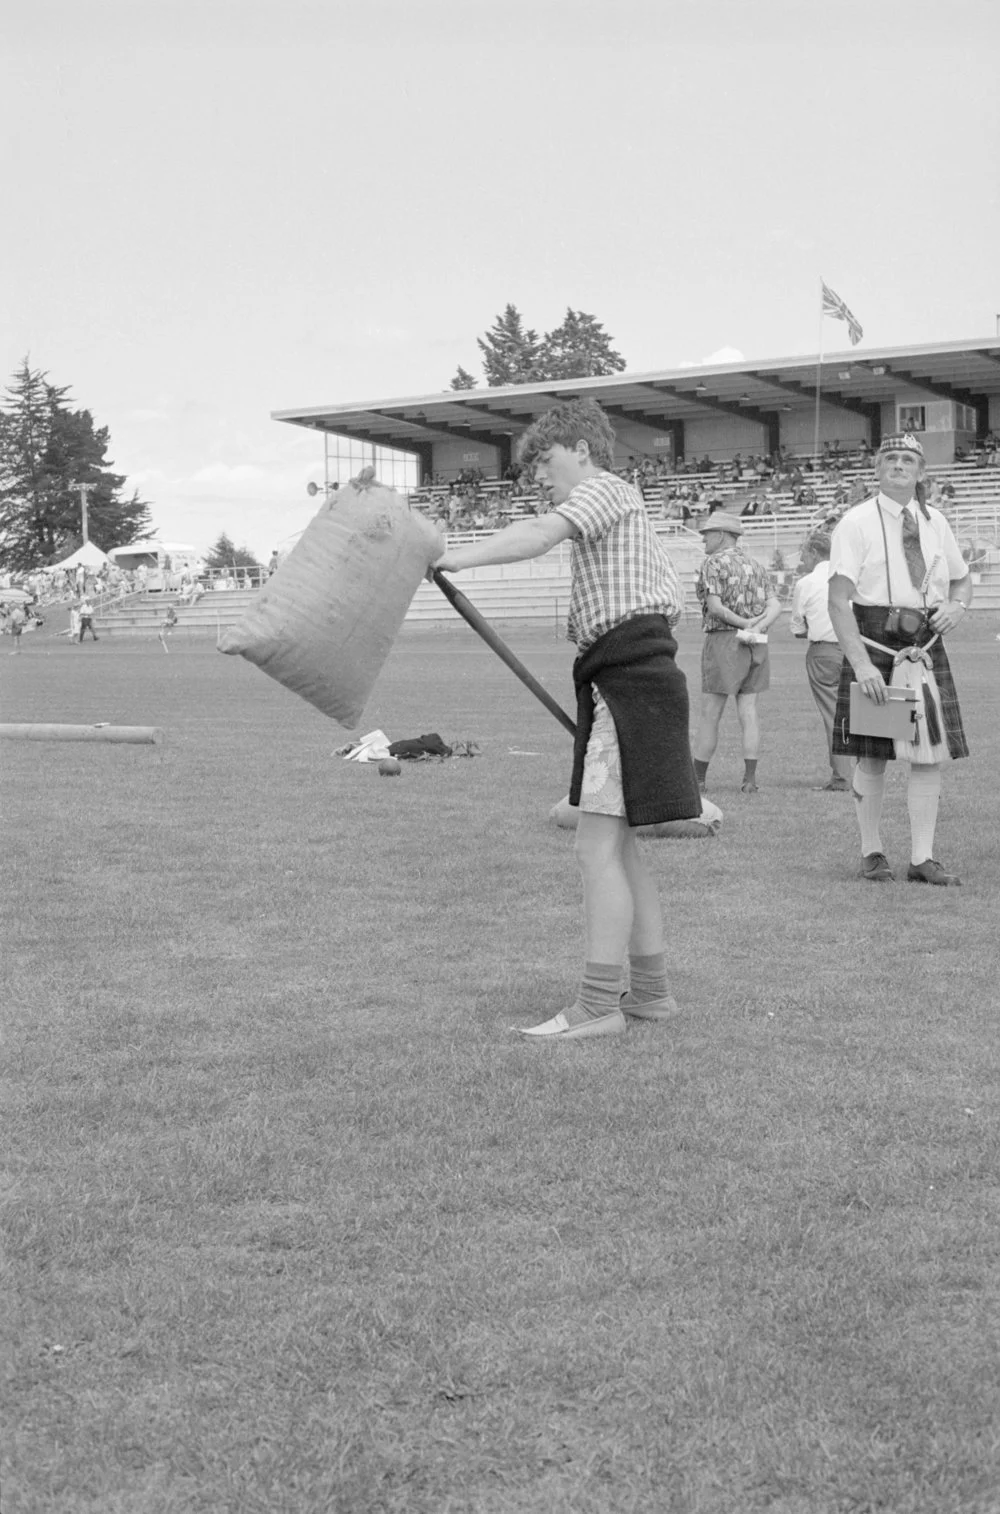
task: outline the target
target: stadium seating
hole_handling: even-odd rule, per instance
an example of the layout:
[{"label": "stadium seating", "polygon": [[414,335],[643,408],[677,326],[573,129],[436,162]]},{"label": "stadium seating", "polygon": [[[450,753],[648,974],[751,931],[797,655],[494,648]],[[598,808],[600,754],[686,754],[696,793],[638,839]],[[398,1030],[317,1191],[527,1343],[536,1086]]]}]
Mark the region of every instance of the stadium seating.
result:
[{"label": "stadium seating", "polygon": [[[969,460],[931,468],[928,475],[955,491],[945,510],[974,575],[976,610],[1000,610],[1000,465],[981,466]],[[569,594],[569,548],[564,544],[538,560],[463,573],[458,583],[488,619],[552,625],[561,635]],[[839,484],[871,483],[871,464],[845,468],[837,475],[805,475],[817,501],[815,510],[795,509],[791,493],[768,495],[774,514],[745,518],[744,545],[771,570],[780,598],[789,600],[801,545],[811,526],[842,507],[833,500]],[[256,591],[236,590],[223,594],[205,594],[193,605],[182,605],[173,594],[133,594],[121,605],[100,606],[94,623],[100,636],[157,636],[167,604],[173,602],[178,619],[173,638],[218,636],[220,629],[238,620]],[[663,484],[646,487],[644,497],[685,589],[687,615],[698,614],[693,584],[703,555],[701,538],[692,523],[658,519]],[[426,582],[418,588],[406,624],[453,623],[456,614],[435,586]],[[714,484],[712,492],[724,501],[751,488],[762,494],[764,487],[745,482]],[[539,501],[523,495],[511,501],[514,516],[532,514]],[[437,487],[413,495],[413,502],[447,497],[447,488]],[[453,545],[481,533],[450,531],[449,540]],[[498,479],[485,483],[492,493],[503,487]]]}]

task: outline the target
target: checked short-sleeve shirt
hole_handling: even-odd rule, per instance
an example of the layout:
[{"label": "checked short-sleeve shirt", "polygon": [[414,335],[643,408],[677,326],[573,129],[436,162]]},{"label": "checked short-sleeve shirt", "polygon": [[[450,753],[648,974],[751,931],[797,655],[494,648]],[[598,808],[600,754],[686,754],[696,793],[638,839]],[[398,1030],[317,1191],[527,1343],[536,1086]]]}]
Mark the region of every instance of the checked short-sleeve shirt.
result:
[{"label": "checked short-sleeve shirt", "polygon": [[574,526],[576,534],[571,539],[571,589],[567,636],[582,652],[622,621],[648,614],[663,614],[673,626],[680,619],[683,609],[683,592],[673,565],[653,531],[641,496],[635,488],[610,472],[577,483],[565,501],[554,509]]},{"label": "checked short-sleeve shirt", "polygon": [[707,602],[710,595],[716,595],[727,609],[741,617],[750,618],[763,614],[772,592],[769,576],[763,565],[735,545],[705,558],[701,566],[696,583],[696,593],[702,608],[703,630],[707,632],[722,630],[731,631],[734,627],[708,612]]}]

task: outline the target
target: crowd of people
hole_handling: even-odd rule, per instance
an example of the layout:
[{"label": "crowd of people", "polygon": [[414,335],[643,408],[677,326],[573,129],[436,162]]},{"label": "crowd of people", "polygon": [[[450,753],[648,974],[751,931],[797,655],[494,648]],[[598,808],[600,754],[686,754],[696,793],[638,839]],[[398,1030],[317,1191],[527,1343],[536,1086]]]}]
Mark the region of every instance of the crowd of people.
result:
[{"label": "crowd of people", "polygon": [[44,611],[63,605],[69,610],[68,638],[80,642],[87,630],[94,640],[93,617],[97,614],[115,614],[132,595],[144,595],[151,586],[169,593],[176,606],[193,605],[207,592],[257,588],[276,566],[277,553],[268,568],[234,567],[205,572],[191,564],[172,566],[168,555],[156,570],[142,564],[131,570],[110,562],[98,565],[76,565],[20,574],[0,573],[0,592],[13,589],[25,598],[0,605],[0,635],[14,635],[17,647],[22,633],[44,624]]},{"label": "crowd of people", "polygon": [[[789,511],[808,511],[829,527],[870,493],[874,455],[867,440],[845,446],[837,439],[825,442],[819,456],[794,457],[782,448],[769,455],[739,454],[720,460],[707,456],[692,459],[631,455],[611,472],[640,490],[652,518],[679,522],[697,531],[711,512],[722,507],[745,518],[780,515]],[[487,480],[479,468],[466,468],[451,480],[440,474],[427,475],[412,501],[446,532],[501,529],[515,519],[537,513],[543,508],[532,482],[513,464],[500,480]],[[954,484],[927,475],[925,490],[927,502],[946,513],[957,498]],[[1000,459],[1000,439],[991,433],[980,446],[974,460],[984,466]]]}]

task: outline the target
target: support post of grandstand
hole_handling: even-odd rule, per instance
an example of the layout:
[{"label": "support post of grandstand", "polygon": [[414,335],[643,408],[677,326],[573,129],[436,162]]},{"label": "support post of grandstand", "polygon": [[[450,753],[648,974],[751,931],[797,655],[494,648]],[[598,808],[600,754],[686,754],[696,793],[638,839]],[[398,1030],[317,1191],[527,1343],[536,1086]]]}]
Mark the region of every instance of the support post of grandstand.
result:
[{"label": "support post of grandstand", "polygon": [[34,724],[17,723],[13,724],[0,724],[0,739],[31,741],[51,740],[161,745],[164,740],[162,729],[154,727],[116,726],[102,724],[86,725],[39,723]]}]

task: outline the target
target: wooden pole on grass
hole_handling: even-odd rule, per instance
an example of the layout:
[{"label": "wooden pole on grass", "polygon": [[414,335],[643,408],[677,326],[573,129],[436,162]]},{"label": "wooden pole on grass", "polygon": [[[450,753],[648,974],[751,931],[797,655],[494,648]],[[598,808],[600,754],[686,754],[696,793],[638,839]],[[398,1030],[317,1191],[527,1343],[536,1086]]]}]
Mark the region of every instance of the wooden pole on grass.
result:
[{"label": "wooden pole on grass", "polygon": [[0,724],[0,738],[29,741],[55,740],[60,741],[87,741],[160,745],[164,740],[162,729],[153,727],[113,726],[109,724],[84,725],[39,723],[35,724]]}]

